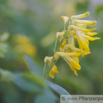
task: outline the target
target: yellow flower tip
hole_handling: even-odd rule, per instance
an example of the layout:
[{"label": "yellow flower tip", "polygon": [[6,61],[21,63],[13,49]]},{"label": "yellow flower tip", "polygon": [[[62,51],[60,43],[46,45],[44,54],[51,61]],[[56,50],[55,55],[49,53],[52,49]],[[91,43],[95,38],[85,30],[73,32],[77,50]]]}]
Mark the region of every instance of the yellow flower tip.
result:
[{"label": "yellow flower tip", "polygon": [[77,72],[78,71],[74,69],[76,68],[70,68],[73,69],[71,70],[75,72],[73,73],[77,76],[78,76]]},{"label": "yellow flower tip", "polygon": [[90,12],[83,13],[85,14],[85,18],[86,17],[90,15]]},{"label": "yellow flower tip", "polygon": [[77,70],[81,70],[81,66],[79,65],[80,66],[76,67]]},{"label": "yellow flower tip", "polygon": [[44,59],[44,63],[48,63],[49,66],[51,62],[53,58],[54,57],[48,57],[47,55]]},{"label": "yellow flower tip", "polygon": [[66,44],[66,41],[64,41],[61,46],[63,49]]},{"label": "yellow flower tip", "polygon": [[81,27],[80,27],[73,25],[69,25],[68,28],[68,30],[73,30],[74,29],[75,30],[82,31],[86,33],[86,32],[90,32],[96,30],[96,28],[88,29]]},{"label": "yellow flower tip", "polygon": [[97,22],[98,21],[92,21],[89,26],[94,26]]},{"label": "yellow flower tip", "polygon": [[54,65],[49,73],[49,76],[52,78],[54,78],[55,73],[59,73],[58,72],[56,65]]},{"label": "yellow flower tip", "polygon": [[65,25],[68,21],[69,19],[69,17],[65,16],[61,16],[62,19]]},{"label": "yellow flower tip", "polygon": [[98,40],[102,38],[96,37],[96,40]]},{"label": "yellow flower tip", "polygon": [[99,34],[96,32],[87,32],[86,34],[89,36],[93,36]]},{"label": "yellow flower tip", "polygon": [[77,72],[74,72],[75,75],[78,76]]},{"label": "yellow flower tip", "polygon": [[88,40],[92,41],[101,39],[102,38],[96,37],[88,37]]},{"label": "yellow flower tip", "polygon": [[91,40],[92,41],[102,39],[98,37],[91,37],[90,41]]},{"label": "yellow flower tip", "polygon": [[90,54],[92,52],[87,51],[89,52],[85,51],[82,51],[82,56]]},{"label": "yellow flower tip", "polygon": [[86,28],[86,25],[84,24],[77,24],[79,23],[75,24],[76,26]]},{"label": "yellow flower tip", "polygon": [[88,16],[89,16],[90,13],[89,12],[85,12],[85,13],[77,15],[72,16],[71,19],[84,18]]},{"label": "yellow flower tip", "polygon": [[60,43],[62,39],[64,34],[64,31],[60,32],[57,32],[56,34],[56,38],[59,39]]},{"label": "yellow flower tip", "polygon": [[[78,70],[82,69],[81,68],[80,64],[73,58],[71,57],[65,57],[65,59],[64,59],[70,66],[73,71],[76,69]],[[73,69],[73,68],[74,68],[74,69]]]},{"label": "yellow flower tip", "polygon": [[90,32],[96,30],[96,28],[91,28],[93,29],[88,29],[83,32]]},{"label": "yellow flower tip", "polygon": [[48,59],[47,55],[44,59],[44,63],[46,63]]}]

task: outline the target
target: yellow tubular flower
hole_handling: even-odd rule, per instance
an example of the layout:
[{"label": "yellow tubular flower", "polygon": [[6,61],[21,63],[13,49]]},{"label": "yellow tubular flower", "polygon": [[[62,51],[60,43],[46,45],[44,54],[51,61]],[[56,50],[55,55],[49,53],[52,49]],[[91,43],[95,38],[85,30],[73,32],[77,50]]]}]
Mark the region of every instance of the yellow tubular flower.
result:
[{"label": "yellow tubular flower", "polygon": [[74,68],[78,70],[82,69],[81,68],[81,67],[77,61],[73,58],[69,57],[65,57],[64,59],[64,61],[65,59],[68,64],[69,66],[69,64]]},{"label": "yellow tubular flower", "polygon": [[99,37],[91,37],[82,33],[83,37],[91,41],[92,41],[100,39]]},{"label": "yellow tubular flower", "polygon": [[62,40],[64,35],[64,31],[62,32],[57,32],[56,34],[56,38],[58,38],[61,43],[61,39]]},{"label": "yellow tubular flower", "polygon": [[90,36],[93,36],[99,34],[95,32],[87,32],[86,34]]},{"label": "yellow tubular flower", "polygon": [[96,30],[96,28],[88,29],[81,27],[76,26],[74,25],[70,25],[68,28],[68,30],[74,30],[72,29],[85,32],[90,32]]},{"label": "yellow tubular flower", "polygon": [[54,65],[49,73],[49,76],[52,78],[54,78],[54,74],[57,73],[58,73],[58,71],[56,65]]},{"label": "yellow tubular flower", "polygon": [[57,59],[60,57],[62,57],[67,63],[71,68],[76,68],[74,69],[80,70],[81,69],[81,65],[80,67],[78,56],[82,55],[82,53],[77,53],[73,52],[69,53],[61,52],[57,52],[54,54],[54,58]]},{"label": "yellow tubular flower", "polygon": [[50,57],[46,56],[44,59],[44,63],[48,63],[49,67],[51,63],[51,62],[53,58],[54,57]]},{"label": "yellow tubular flower", "polygon": [[[68,44],[71,44],[69,45],[75,46],[74,39],[74,35],[76,34],[74,30],[70,31],[70,33],[68,37]],[[70,37],[70,38],[69,39],[69,37]]]},{"label": "yellow tubular flower", "polygon": [[78,76],[77,71],[77,70],[70,65],[71,70],[73,71],[76,76]]},{"label": "yellow tubular flower", "polygon": [[88,25],[89,26],[94,26],[97,22],[96,21],[84,20],[74,20],[73,22],[75,23]]},{"label": "yellow tubular flower", "polygon": [[[74,74],[77,75],[77,70],[80,70],[81,69],[81,66],[79,65],[79,61],[76,61],[74,58],[63,58],[67,63],[69,65],[72,71],[74,71]],[[78,58],[78,57],[77,57]],[[78,60],[79,60],[79,59]]]},{"label": "yellow tubular flower", "polygon": [[72,51],[77,52],[81,52],[81,49],[75,47],[69,44],[66,44],[64,48],[67,50],[71,51],[69,52],[74,52]]},{"label": "yellow tubular flower", "polygon": [[90,51],[88,43],[84,37],[82,36],[80,31],[76,31],[77,39],[78,44],[80,49],[83,49],[88,52]]},{"label": "yellow tubular flower", "polygon": [[89,14],[91,13],[87,12],[79,15],[75,15],[71,17],[71,19],[84,18],[88,16],[89,16]]},{"label": "yellow tubular flower", "polygon": [[79,27],[87,28],[86,27],[86,25],[84,24],[76,24],[78,23],[74,24]]},{"label": "yellow tubular flower", "polygon": [[66,45],[66,41],[65,41],[61,44],[60,51],[65,51],[64,46]]},{"label": "yellow tubular flower", "polygon": [[[83,56],[91,53],[89,51],[87,52],[81,49],[74,47],[69,44],[67,44],[67,46],[66,44],[64,48],[66,49],[66,52],[70,52],[68,53],[73,52],[82,53],[82,57]],[[75,57],[74,56],[74,58],[75,58]]]},{"label": "yellow tubular flower", "polygon": [[69,19],[69,17],[65,16],[61,16],[62,19],[65,25],[68,21]]},{"label": "yellow tubular flower", "polygon": [[73,52],[69,53],[63,52],[56,52],[54,55],[55,60],[56,60],[60,57],[64,58],[65,57],[77,57],[83,54],[81,53],[77,53]]}]

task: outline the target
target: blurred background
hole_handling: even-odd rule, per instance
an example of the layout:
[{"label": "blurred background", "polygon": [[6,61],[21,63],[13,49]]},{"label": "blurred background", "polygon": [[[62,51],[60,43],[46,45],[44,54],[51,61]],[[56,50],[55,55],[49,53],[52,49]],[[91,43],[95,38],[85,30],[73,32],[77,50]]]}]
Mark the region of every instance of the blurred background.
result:
[{"label": "blurred background", "polygon": [[[96,35],[102,39],[96,41],[90,42],[91,54],[88,55],[83,57],[84,58],[80,57],[80,64],[82,68],[81,69],[78,73],[79,76],[75,76],[73,72],[70,69],[70,68],[65,61],[61,58],[57,63],[57,65],[59,73],[55,75],[55,79],[51,79],[48,75],[47,79],[61,86],[67,90],[70,94],[84,94],[88,95],[95,94],[99,94],[97,95],[103,94],[103,39],[102,41],[103,33],[103,0],[0,0],[0,44],[1,42],[0,49],[1,47],[0,54],[0,68],[3,68],[3,70],[7,70],[13,72],[21,72],[28,71],[28,67],[24,61],[23,56],[26,54],[30,56],[34,61],[37,66],[41,69],[41,72],[43,70],[44,62],[44,57],[47,56],[52,56],[53,54],[53,49],[55,41],[55,37],[56,33],[63,30],[63,23],[61,19],[61,16],[65,15],[71,17],[72,15],[79,14],[86,12],[90,12],[90,16],[85,19],[94,20],[98,21],[95,27],[97,28],[96,32],[98,32],[98,35]],[[34,97],[32,93],[25,92],[14,85],[12,83],[0,82],[0,103],[32,103]]]}]

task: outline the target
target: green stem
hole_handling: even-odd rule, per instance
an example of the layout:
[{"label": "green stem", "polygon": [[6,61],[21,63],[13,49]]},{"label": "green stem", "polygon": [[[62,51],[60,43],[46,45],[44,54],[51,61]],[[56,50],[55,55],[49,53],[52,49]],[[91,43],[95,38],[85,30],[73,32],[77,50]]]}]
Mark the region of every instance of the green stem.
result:
[{"label": "green stem", "polygon": [[[45,78],[46,78],[49,72],[54,65],[58,60],[59,59],[55,60],[54,55],[53,58],[48,70],[45,76]],[[66,33],[64,30],[65,35],[64,33],[64,37],[60,43],[58,47],[55,51],[56,52],[58,52],[61,45],[66,38],[68,34],[70,31],[66,30]],[[72,37],[71,35],[68,39]],[[64,28],[65,30],[65,25]],[[73,34],[73,36],[74,36],[74,35]]]},{"label": "green stem", "polygon": [[65,22],[64,24],[64,34],[65,32]]},{"label": "green stem", "polygon": [[57,42],[58,39],[56,38],[54,49],[54,53],[55,53]]},{"label": "green stem", "polygon": [[44,76],[45,69],[46,67],[46,62],[44,65],[42,77]]}]

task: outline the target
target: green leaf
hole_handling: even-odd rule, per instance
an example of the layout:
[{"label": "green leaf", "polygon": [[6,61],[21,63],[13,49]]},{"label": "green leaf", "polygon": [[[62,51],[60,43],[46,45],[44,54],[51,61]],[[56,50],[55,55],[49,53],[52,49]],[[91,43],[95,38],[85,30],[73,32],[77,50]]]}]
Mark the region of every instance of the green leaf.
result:
[{"label": "green leaf", "polygon": [[12,72],[8,71],[9,70],[4,70],[0,68],[0,81],[7,81],[8,82],[13,80],[13,76]]},{"label": "green leaf", "polygon": [[41,76],[42,74],[40,70],[36,65],[31,59],[29,56],[24,56],[24,58],[29,67],[32,73],[33,72],[36,74]]},{"label": "green leaf", "polygon": [[4,58],[5,56],[6,51],[7,53],[7,49],[8,45],[4,43],[0,43],[0,57]]},{"label": "green leaf", "polygon": [[64,88],[58,85],[51,82],[47,80],[45,80],[47,85],[59,94],[62,95],[70,95]]},{"label": "green leaf", "polygon": [[[47,85],[51,88],[56,92],[61,95],[69,95],[70,98],[72,96],[62,87],[47,80],[45,80]],[[73,101],[72,100],[68,100],[67,99],[68,103],[73,103]]]},{"label": "green leaf", "polygon": [[[37,84],[35,80],[35,79],[30,81],[29,79],[31,78],[30,76],[27,80],[27,76],[26,78],[24,77],[22,76],[24,75],[18,74],[14,74],[13,77],[13,82],[20,88],[25,91],[32,92],[41,92],[43,90],[44,86],[42,85]],[[38,79],[37,78],[37,80],[38,80]]]},{"label": "green leaf", "polygon": [[57,97],[49,88],[45,88],[47,89],[43,89],[45,90],[38,96],[34,102],[35,103],[57,103],[56,100],[57,102]]},{"label": "green leaf", "polygon": [[96,10],[97,16],[102,10],[103,12],[103,6],[101,5],[102,6],[98,6]]},{"label": "green leaf", "polygon": [[44,79],[35,74],[31,73],[23,73],[22,76],[26,79],[30,81],[34,82],[39,85],[43,87],[46,87],[47,86],[44,80],[42,80]]}]

